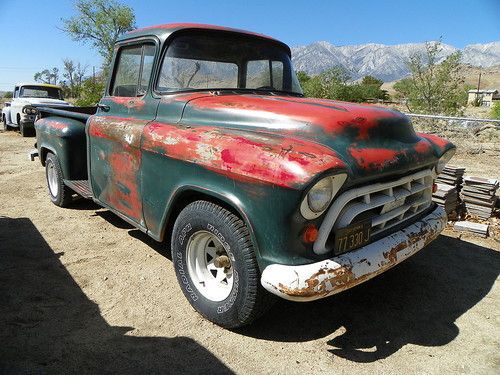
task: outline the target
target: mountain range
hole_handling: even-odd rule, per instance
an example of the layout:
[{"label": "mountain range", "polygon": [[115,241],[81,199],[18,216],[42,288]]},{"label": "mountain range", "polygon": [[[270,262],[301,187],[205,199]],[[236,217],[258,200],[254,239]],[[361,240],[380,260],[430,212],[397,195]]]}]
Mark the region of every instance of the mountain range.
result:
[{"label": "mountain range", "polygon": [[[406,59],[412,54],[425,51],[425,43],[417,43],[393,45],[375,44],[371,43],[358,45],[336,46],[326,41],[320,41],[311,44],[292,48],[292,60],[296,71],[304,71],[311,75],[318,74],[334,66],[342,66],[348,71],[353,79],[357,79],[370,74],[386,82],[400,79],[408,75],[409,71],[405,63]],[[500,41],[483,44],[470,44],[461,49],[443,43],[439,56],[441,60],[453,52],[460,50],[462,54],[462,63],[474,66],[488,67],[500,65]]]}]

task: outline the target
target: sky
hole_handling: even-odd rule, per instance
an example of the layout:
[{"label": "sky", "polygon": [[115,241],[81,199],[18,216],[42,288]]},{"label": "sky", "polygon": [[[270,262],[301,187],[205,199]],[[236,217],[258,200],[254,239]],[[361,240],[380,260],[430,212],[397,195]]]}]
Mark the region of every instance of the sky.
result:
[{"label": "sky", "polygon": [[[443,42],[461,48],[469,44],[500,41],[500,0],[358,0],[354,1],[340,0],[294,0],[255,0],[251,1],[229,0],[214,1],[208,0],[118,0],[132,7],[135,13],[137,27],[176,22],[206,23],[245,29],[272,36],[292,46],[304,45],[317,41],[327,41],[336,45],[345,45],[371,43],[394,44],[421,42],[442,38]],[[32,81],[34,73],[53,66],[62,67],[62,58],[70,58],[89,66],[89,74],[101,65],[101,57],[88,45],[73,41],[60,30],[62,23],[61,19],[71,17],[75,12],[73,0],[0,0],[0,29],[2,37],[0,44],[0,91],[11,91],[16,82]]]}]

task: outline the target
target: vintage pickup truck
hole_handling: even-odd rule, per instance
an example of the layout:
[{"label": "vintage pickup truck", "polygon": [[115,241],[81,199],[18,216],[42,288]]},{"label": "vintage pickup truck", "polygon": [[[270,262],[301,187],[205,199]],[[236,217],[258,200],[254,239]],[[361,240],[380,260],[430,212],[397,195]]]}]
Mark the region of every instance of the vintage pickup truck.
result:
[{"label": "vintage pickup truck", "polygon": [[308,301],[328,296],[364,282],[410,257],[438,236],[446,222],[445,212],[431,201],[435,178],[456,150],[452,144],[438,136],[416,133],[408,117],[394,110],[335,101],[305,98],[292,68],[289,47],[273,38],[240,30],[197,24],[168,24],[131,31],[117,40],[110,77],[105,94],[96,108],[40,109],[36,124],[37,154],[45,167],[50,198],[57,206],[68,207],[74,193],[99,203],[156,240],[170,243],[173,263],[181,289],[194,308],[212,322],[231,329],[251,322],[269,307],[274,295],[294,301]]},{"label": "vintage pickup truck", "polygon": [[19,128],[20,133],[24,137],[34,134],[34,123],[36,111],[36,107],[41,106],[48,107],[46,106],[55,107],[67,106],[70,104],[63,100],[62,88],[56,85],[37,83],[20,83],[14,86],[13,97],[11,101],[5,103],[5,107],[2,110],[2,119],[4,131],[10,130],[12,128]]}]

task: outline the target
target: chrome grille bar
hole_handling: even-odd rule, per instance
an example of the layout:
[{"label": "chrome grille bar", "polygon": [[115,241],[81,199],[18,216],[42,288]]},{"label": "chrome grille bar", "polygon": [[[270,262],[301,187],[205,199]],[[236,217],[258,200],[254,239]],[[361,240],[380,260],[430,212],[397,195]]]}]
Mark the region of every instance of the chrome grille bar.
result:
[{"label": "chrome grille bar", "polygon": [[349,190],[337,197],[328,211],[319,230],[318,238],[313,247],[314,252],[318,254],[324,254],[330,251],[326,244],[332,230],[343,228],[351,224],[360,215],[368,211],[372,213],[372,234],[376,234],[386,230],[418,214],[431,205],[433,176],[432,170],[423,170],[394,181],[373,184]]}]

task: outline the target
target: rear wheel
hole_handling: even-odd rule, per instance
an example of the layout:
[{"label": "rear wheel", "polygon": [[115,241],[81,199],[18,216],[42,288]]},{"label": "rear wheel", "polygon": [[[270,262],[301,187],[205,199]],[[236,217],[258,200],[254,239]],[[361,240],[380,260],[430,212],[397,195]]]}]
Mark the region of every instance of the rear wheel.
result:
[{"label": "rear wheel", "polygon": [[45,164],[46,170],[46,176],[47,184],[51,201],[56,205],[62,207],[67,207],[72,201],[72,191],[64,184],[60,164],[57,156],[51,153],[49,153],[46,158]]},{"label": "rear wheel", "polygon": [[265,291],[260,284],[260,274],[248,229],[241,219],[224,208],[206,201],[197,201],[190,204],[183,209],[176,220],[172,235],[172,258],[179,283],[187,299],[198,312],[209,320],[225,328],[236,328],[250,323],[264,313],[274,300],[274,296]]}]

